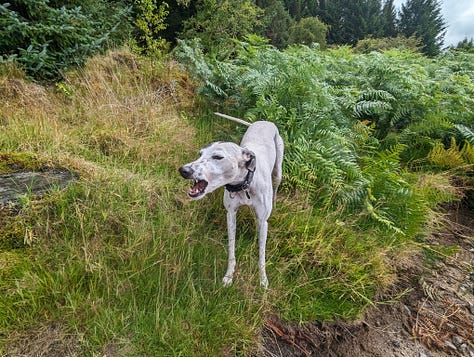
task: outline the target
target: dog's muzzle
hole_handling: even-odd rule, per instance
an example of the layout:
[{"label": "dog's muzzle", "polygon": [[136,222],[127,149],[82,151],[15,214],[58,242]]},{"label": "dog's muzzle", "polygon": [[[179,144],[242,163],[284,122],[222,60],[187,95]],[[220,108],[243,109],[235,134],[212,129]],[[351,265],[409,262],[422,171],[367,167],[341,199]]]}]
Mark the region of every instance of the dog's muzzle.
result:
[{"label": "dog's muzzle", "polygon": [[186,179],[191,179],[193,174],[194,174],[194,170],[189,166],[183,166],[179,168],[179,171],[182,177]]},{"label": "dog's muzzle", "polygon": [[182,177],[186,179],[194,179],[194,184],[190,189],[188,193],[189,196],[193,198],[197,198],[201,196],[205,193],[205,189],[207,188],[208,184],[209,183],[205,180],[201,180],[193,178],[194,172],[194,170],[189,166],[183,166],[179,168],[179,171]]}]

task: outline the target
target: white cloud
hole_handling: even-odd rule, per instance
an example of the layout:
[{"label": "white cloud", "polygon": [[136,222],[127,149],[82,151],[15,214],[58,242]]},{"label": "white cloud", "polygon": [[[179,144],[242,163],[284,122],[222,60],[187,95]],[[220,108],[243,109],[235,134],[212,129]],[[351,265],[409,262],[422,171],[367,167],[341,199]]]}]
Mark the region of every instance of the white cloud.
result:
[{"label": "white cloud", "polygon": [[[447,25],[446,34],[444,38],[444,46],[455,45],[460,41],[467,37],[469,39],[474,37],[474,1],[470,0],[445,0],[440,2],[443,17]],[[401,9],[401,4],[407,0],[395,0],[394,2],[397,9]]]}]

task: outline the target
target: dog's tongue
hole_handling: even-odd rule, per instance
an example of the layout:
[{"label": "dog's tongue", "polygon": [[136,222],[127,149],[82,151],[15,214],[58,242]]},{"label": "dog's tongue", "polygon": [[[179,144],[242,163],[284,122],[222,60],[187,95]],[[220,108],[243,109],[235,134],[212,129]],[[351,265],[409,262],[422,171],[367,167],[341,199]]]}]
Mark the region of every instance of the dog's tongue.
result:
[{"label": "dog's tongue", "polygon": [[199,180],[201,181],[197,181],[194,186],[190,188],[189,195],[192,196],[196,196],[203,192],[204,190],[207,186],[207,182],[204,180]]}]

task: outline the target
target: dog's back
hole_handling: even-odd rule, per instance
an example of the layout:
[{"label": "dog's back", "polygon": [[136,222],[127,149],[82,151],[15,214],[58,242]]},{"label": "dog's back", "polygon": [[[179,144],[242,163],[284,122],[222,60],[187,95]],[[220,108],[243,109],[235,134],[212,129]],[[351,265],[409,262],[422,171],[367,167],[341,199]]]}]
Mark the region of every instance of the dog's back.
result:
[{"label": "dog's back", "polygon": [[258,169],[264,176],[271,175],[273,186],[273,201],[275,201],[277,189],[281,181],[282,171],[282,164],[284,149],[284,143],[275,124],[268,121],[258,121],[251,124],[242,139],[241,146],[249,149],[255,152],[257,159],[258,157],[257,164]]}]

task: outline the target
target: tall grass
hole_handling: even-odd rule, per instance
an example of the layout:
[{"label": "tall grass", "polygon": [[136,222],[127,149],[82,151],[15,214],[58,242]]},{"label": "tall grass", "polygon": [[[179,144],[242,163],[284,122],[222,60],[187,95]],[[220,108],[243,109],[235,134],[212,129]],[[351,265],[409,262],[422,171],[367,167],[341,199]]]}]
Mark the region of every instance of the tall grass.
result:
[{"label": "tall grass", "polygon": [[[17,218],[20,237],[28,230],[33,235],[31,247],[21,250],[1,250],[0,257],[2,270],[0,306],[0,334],[6,337],[3,348],[7,352],[16,336],[52,322],[63,324],[76,334],[82,348],[81,354],[94,355],[111,348],[127,355],[220,355],[226,350],[246,350],[255,335],[265,297],[248,282],[239,289],[224,289],[219,282],[226,263],[225,220],[218,196],[195,204],[186,201],[186,184],[178,178],[177,168],[192,156],[208,136],[198,135],[183,113],[193,101],[192,84],[174,63],[158,65],[136,58],[124,50],[91,60],[83,70],[68,75],[67,80],[54,88],[47,88],[6,76],[1,79],[1,116],[0,147],[3,152],[33,152],[43,161],[67,167],[78,172],[81,177],[65,191],[54,193],[38,202],[33,198],[26,199]],[[254,257],[251,244],[242,252]]]},{"label": "tall grass", "polygon": [[[194,85],[174,62],[158,64],[139,59],[124,50],[93,58],[84,69],[67,75],[65,81],[52,88],[45,88],[8,75],[0,77],[0,151],[34,153],[44,162],[67,167],[79,173],[79,178],[65,190],[53,192],[42,199],[27,197],[15,219],[15,232],[21,237],[28,233],[30,244],[24,249],[0,249],[0,351],[6,354],[44,325],[59,324],[76,340],[80,355],[104,355],[154,356],[183,355],[203,356],[258,352],[258,330],[269,313],[296,320],[355,318],[372,301],[375,292],[389,285],[394,279],[391,258],[395,251],[409,249],[411,236],[399,235],[388,227],[365,225],[363,217],[350,217],[341,212],[313,206],[310,198],[296,191],[282,192],[270,223],[268,247],[268,270],[271,287],[266,293],[258,288],[257,245],[252,213],[247,209],[240,210],[237,250],[238,267],[232,288],[223,288],[221,282],[227,260],[225,215],[219,192],[201,201],[189,202],[186,198],[186,184],[177,176],[177,167],[194,157],[199,147],[211,140],[227,138],[232,124],[203,120],[195,115]],[[435,196],[438,192],[431,183],[427,188]]]}]

